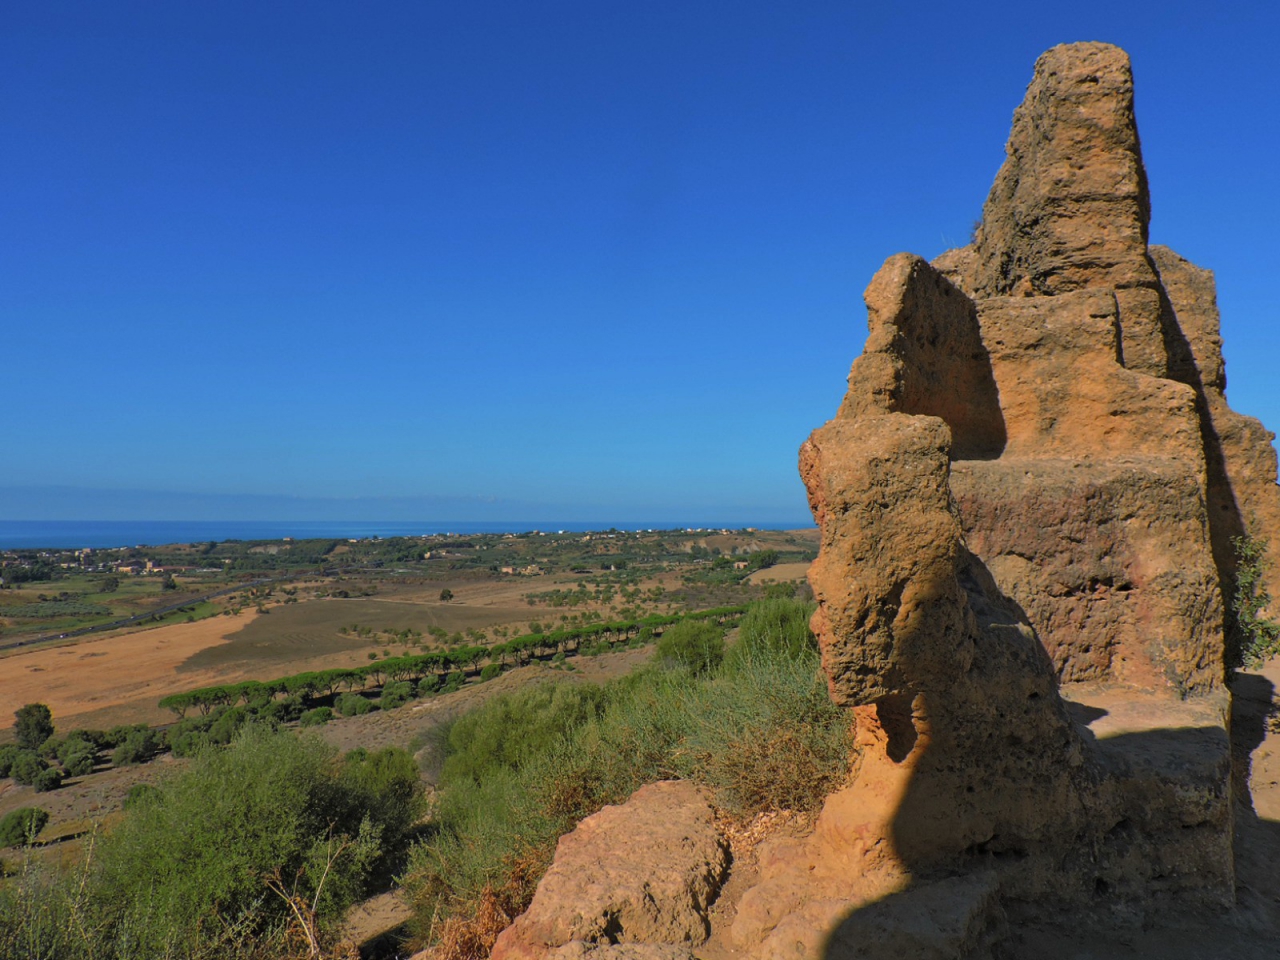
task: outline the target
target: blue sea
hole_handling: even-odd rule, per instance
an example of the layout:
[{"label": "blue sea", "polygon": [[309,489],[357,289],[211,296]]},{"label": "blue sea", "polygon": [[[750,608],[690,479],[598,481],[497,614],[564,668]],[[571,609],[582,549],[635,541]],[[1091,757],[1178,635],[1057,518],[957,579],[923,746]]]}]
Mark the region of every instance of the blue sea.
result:
[{"label": "blue sea", "polygon": [[813,526],[809,521],[798,518],[792,521],[764,522],[751,520],[726,522],[657,520],[649,522],[565,521],[425,521],[421,522],[313,521],[0,521],[0,549],[63,548],[100,548],[232,540],[255,540],[325,538],[355,538],[421,536],[436,534],[521,533],[537,530],[547,532],[565,531],[578,532],[605,530],[738,529],[795,529]]}]

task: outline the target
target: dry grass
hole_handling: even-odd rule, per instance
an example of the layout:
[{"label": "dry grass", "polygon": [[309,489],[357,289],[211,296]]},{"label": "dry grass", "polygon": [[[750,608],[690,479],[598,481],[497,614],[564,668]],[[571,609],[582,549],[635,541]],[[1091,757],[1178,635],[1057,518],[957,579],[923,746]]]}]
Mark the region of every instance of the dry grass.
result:
[{"label": "dry grass", "polygon": [[799,833],[806,833],[810,831],[815,818],[813,813],[799,812],[788,810],[772,810],[760,812],[748,818],[739,817],[716,808],[715,821],[717,830],[729,845],[734,863],[749,862],[760,844],[784,829],[792,829]]},{"label": "dry grass", "polygon": [[[235,617],[220,617],[82,641],[73,645],[34,649],[13,654],[3,659],[3,678],[0,682],[0,701],[17,705],[35,702],[48,704],[60,731],[83,725],[74,718],[132,702],[144,702],[154,709],[158,721],[165,715],[155,706],[160,698],[195,686],[191,675],[178,672],[183,664],[199,651],[227,643],[226,636],[246,625],[259,615],[254,612],[245,612]],[[12,710],[0,711],[0,730],[13,724]]]},{"label": "dry grass", "polygon": [[469,912],[455,912],[440,924],[438,930],[428,930],[428,940],[436,933],[439,940],[429,953],[434,960],[487,960],[500,933],[528,908],[536,891],[537,883],[549,865],[550,857],[546,851],[521,854],[510,863],[504,880],[499,886],[485,885]]},{"label": "dry grass", "polygon": [[779,564],[753,572],[743,581],[749,584],[760,584],[772,582],[783,582],[803,579],[807,576],[810,565],[808,562],[796,562]]}]

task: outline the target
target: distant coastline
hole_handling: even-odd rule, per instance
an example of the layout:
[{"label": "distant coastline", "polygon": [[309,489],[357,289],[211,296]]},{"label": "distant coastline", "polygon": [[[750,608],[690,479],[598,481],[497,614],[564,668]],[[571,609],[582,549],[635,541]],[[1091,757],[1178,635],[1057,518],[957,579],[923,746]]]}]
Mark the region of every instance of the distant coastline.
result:
[{"label": "distant coastline", "polygon": [[152,521],[0,520],[0,550],[51,548],[105,548],[232,540],[265,540],[278,539],[399,537],[447,534],[488,534],[567,531],[580,532],[613,529],[630,531],[648,529],[794,529],[811,527],[813,522],[798,518],[787,521],[736,520],[574,521],[362,521],[274,521],[178,520]]}]

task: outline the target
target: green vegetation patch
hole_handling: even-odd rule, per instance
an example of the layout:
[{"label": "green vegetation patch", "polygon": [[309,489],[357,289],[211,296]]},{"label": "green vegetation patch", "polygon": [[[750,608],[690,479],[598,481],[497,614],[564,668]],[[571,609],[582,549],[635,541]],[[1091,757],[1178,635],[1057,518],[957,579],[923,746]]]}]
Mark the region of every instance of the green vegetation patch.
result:
[{"label": "green vegetation patch", "polygon": [[1232,659],[1249,667],[1258,667],[1280,652],[1280,625],[1266,618],[1264,612],[1272,601],[1264,583],[1263,576],[1268,567],[1264,544],[1251,538],[1240,537],[1233,539],[1237,564],[1234,589],[1228,608],[1228,620],[1236,650]]},{"label": "green vegetation patch", "polygon": [[0,848],[24,845],[32,843],[48,821],[50,816],[42,808],[24,807],[13,811],[0,820]]},{"label": "green vegetation patch", "polygon": [[742,816],[768,809],[813,809],[846,772],[849,751],[848,716],[830,702],[811,635],[794,643],[794,625],[806,623],[811,609],[804,603],[778,600],[775,607],[754,617],[749,610],[732,655],[722,660],[706,651],[723,651],[723,632],[712,623],[691,622],[674,654],[659,649],[652,666],[602,686],[567,681],[553,682],[498,697],[457,721],[447,735],[436,819],[437,835],[416,847],[404,882],[413,897],[418,935],[430,940],[444,917],[467,915],[483,891],[520,889],[516,904],[533,890],[539,868],[549,862],[557,838],[603,805],[622,801],[644,783],[671,778],[691,779],[712,787],[721,806]]},{"label": "green vegetation patch", "polygon": [[132,792],[122,822],[98,840],[79,867],[63,875],[44,875],[33,865],[0,890],[0,957],[37,956],[51,960],[92,957],[108,960],[143,957],[217,958],[295,956],[298,943],[328,946],[344,909],[399,870],[408,831],[422,813],[420,785],[412,758],[404,750],[354,751],[342,758],[319,738],[272,732],[261,724],[246,728],[226,750],[201,751],[189,767],[157,788]]},{"label": "green vegetation patch", "polygon": [[9,606],[4,609],[4,614],[9,617],[24,619],[55,619],[65,617],[94,617],[111,615],[112,611],[109,607],[80,600],[56,600]]}]

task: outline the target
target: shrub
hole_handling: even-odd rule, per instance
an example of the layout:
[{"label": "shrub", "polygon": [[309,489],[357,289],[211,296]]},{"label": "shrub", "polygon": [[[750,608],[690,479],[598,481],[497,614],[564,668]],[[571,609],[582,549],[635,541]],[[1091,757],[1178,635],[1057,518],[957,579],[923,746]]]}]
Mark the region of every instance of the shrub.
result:
[{"label": "shrub", "polygon": [[146,724],[138,724],[134,725],[120,725],[112,728],[103,735],[102,748],[115,748],[124,742],[129,736],[149,729]]},{"label": "shrub", "polygon": [[131,786],[123,802],[124,809],[128,810],[145,803],[153,803],[160,802],[162,798],[162,792],[153,784],[140,783]]},{"label": "shrub", "polygon": [[6,777],[10,776],[12,767],[15,761],[22,751],[16,745],[10,744],[0,746],[0,777]]},{"label": "shrub", "polygon": [[60,762],[65,766],[72,762],[75,757],[87,753],[91,758],[97,755],[97,745],[80,731],[67,737],[60,745],[56,754]]},{"label": "shrub", "polygon": [[53,791],[61,787],[64,777],[62,771],[49,766],[35,777],[32,785],[37,793]]},{"label": "shrub", "polygon": [[764,588],[764,599],[791,599],[795,597],[797,590],[797,584],[792,581],[780,581],[766,584]]},{"label": "shrub", "polygon": [[207,733],[193,730],[188,730],[175,735],[171,733],[168,740],[171,751],[175,757],[186,758],[194,756],[202,749],[210,745]]},{"label": "shrub", "polygon": [[395,709],[409,702],[413,698],[414,688],[408,680],[388,684],[384,687],[380,701],[381,708],[385,710]]},{"label": "shrub", "polygon": [[388,866],[399,866],[394,861],[404,853],[403,840],[423,813],[425,806],[417,769],[412,755],[399,747],[388,747],[372,753],[362,749],[351,751],[343,759],[340,781],[359,804],[363,805],[381,829],[382,846],[389,858]]},{"label": "shrub", "polygon": [[272,700],[256,713],[257,718],[270,724],[286,723],[298,720],[307,708],[301,696],[291,696],[280,700]]},{"label": "shrub", "polygon": [[699,686],[684,706],[696,719],[679,758],[680,774],[714,786],[721,804],[732,811],[748,814],[770,809],[814,809],[843,776],[848,763],[850,727],[848,715],[832,703],[815,653],[795,658],[758,656],[752,661]]},{"label": "shrub", "polygon": [[435,675],[429,675],[419,680],[417,687],[417,693],[419,697],[429,696],[438,692],[441,686],[439,677]]},{"label": "shrub", "polygon": [[10,774],[17,784],[32,785],[40,774],[48,768],[48,763],[33,752],[24,750],[19,752],[11,764]]},{"label": "shrub", "polygon": [[237,706],[220,710],[207,730],[207,739],[214,744],[225,745],[230,743],[250,718],[248,708]]},{"label": "shrub", "polygon": [[84,752],[71,755],[63,764],[65,772],[69,777],[83,777],[92,773],[95,765],[95,753]]},{"label": "shrub", "polygon": [[786,598],[768,598],[751,604],[741,622],[738,640],[726,653],[726,664],[729,670],[740,669],[746,660],[765,658],[797,659],[817,651],[817,641],[809,626],[813,611],[813,605]]},{"label": "shrub", "polygon": [[468,779],[478,783],[502,768],[514,770],[548,748],[554,741],[600,713],[606,695],[599,686],[561,682],[532,685],[498,697],[453,722],[447,737],[447,756],[441,780],[446,783]]},{"label": "shrub", "polygon": [[1250,667],[1257,667],[1280,651],[1280,626],[1262,615],[1272,600],[1262,579],[1267,566],[1264,543],[1247,537],[1236,537],[1232,542],[1235,549],[1237,565],[1234,589],[1229,606],[1229,618],[1234,620],[1237,653],[1232,659]]},{"label": "shrub", "polygon": [[466,681],[465,673],[459,671],[455,671],[450,673],[440,691],[442,693],[449,693],[454,692],[462,688]]},{"label": "shrub", "polygon": [[13,811],[0,820],[0,848],[24,845],[32,842],[49,820],[49,814],[41,808],[25,807]]},{"label": "shrub", "polygon": [[500,664],[496,663],[489,663],[480,671],[480,678],[481,682],[489,681],[499,676],[502,672],[502,668]]},{"label": "shrub", "polygon": [[92,773],[97,757],[98,747],[82,730],[67,737],[60,745],[57,751],[57,756],[68,776],[76,777],[85,776]]},{"label": "shrub", "polygon": [[113,756],[113,763],[117,766],[138,764],[147,762],[154,758],[162,746],[159,735],[155,731],[145,728],[135,729],[116,747]]},{"label": "shrub", "polygon": [[346,693],[339,696],[335,702],[335,707],[340,714],[345,717],[364,715],[375,709],[374,704],[364,696],[354,693]]},{"label": "shrub", "polygon": [[703,621],[684,620],[667,628],[657,643],[656,657],[665,664],[684,668],[696,675],[708,673],[718,667],[724,658],[724,639],[723,630],[714,624]]},{"label": "shrub", "polygon": [[319,707],[304,712],[299,719],[299,722],[302,727],[308,727],[327,724],[333,717],[333,712],[331,708],[327,707]]},{"label": "shrub", "polygon": [[[246,727],[227,749],[206,751],[164,786],[162,802],[136,803],[101,844],[95,895],[116,936],[127,931],[131,936],[129,956],[207,956],[230,930],[247,937],[265,936],[291,922],[293,914],[284,894],[315,904],[321,925],[335,921],[349,904],[367,892],[369,878],[387,862],[378,836],[398,835],[404,818],[359,782],[376,780],[368,768],[350,776],[333,749],[314,736],[271,731],[257,725]],[[391,775],[375,788],[418,803],[416,770],[410,783]],[[287,951],[254,952],[224,941],[222,955],[284,955]]]}]

